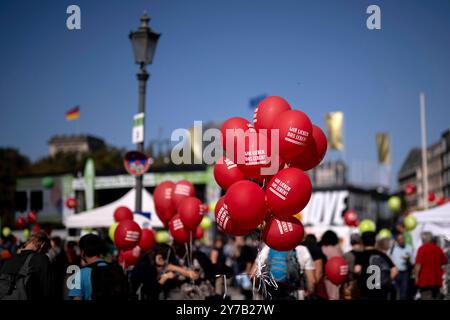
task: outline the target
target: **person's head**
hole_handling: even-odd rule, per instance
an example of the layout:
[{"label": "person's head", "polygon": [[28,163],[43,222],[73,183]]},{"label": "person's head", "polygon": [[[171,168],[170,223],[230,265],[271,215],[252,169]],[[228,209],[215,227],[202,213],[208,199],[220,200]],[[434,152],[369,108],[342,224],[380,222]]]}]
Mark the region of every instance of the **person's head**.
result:
[{"label": "person's head", "polygon": [[334,246],[338,244],[339,242],[338,236],[337,235],[334,231],[330,230],[327,230],[322,236],[320,244],[322,246]]},{"label": "person's head", "polygon": [[217,249],[222,249],[224,245],[224,242],[222,237],[218,236],[217,236],[214,241],[214,248]]},{"label": "person's head", "polygon": [[391,239],[387,238],[382,238],[377,240],[376,241],[376,246],[375,244],[376,249],[377,249],[384,252],[388,252],[391,243]]},{"label": "person's head", "polygon": [[97,259],[101,257],[105,250],[105,246],[103,240],[98,236],[94,234],[87,234],[80,238],[79,242],[79,246],[81,254],[81,258],[86,262]]},{"label": "person's head", "polygon": [[358,247],[360,247],[362,245],[362,241],[361,236],[359,233],[352,233],[350,237],[350,243],[353,248]]},{"label": "person's head", "polygon": [[245,244],[245,237],[241,236],[236,236],[235,239],[235,244],[238,246],[244,246]]},{"label": "person's head", "polygon": [[51,238],[51,246],[54,248],[58,248],[62,247],[62,239],[58,236],[56,236]]},{"label": "person's head", "polygon": [[422,232],[421,237],[423,244],[425,244],[432,243],[433,239],[433,236],[431,232],[425,231],[427,232]]},{"label": "person's head", "polygon": [[362,243],[365,248],[370,247],[374,247],[376,242],[376,233],[371,231],[366,231],[368,232],[365,232],[361,235]]},{"label": "person's head", "polygon": [[404,235],[401,233],[399,233],[396,238],[397,243],[400,247],[404,247],[405,245],[406,244]]},{"label": "person's head", "polygon": [[49,250],[50,246],[50,240],[47,234],[43,231],[38,231],[40,232],[33,233],[30,235],[24,246],[25,250],[31,250],[45,254]]},{"label": "person's head", "polygon": [[166,262],[171,262],[172,259],[173,261],[172,254],[172,250],[169,245],[165,244],[158,244],[154,249],[151,254],[152,260],[152,264],[158,268],[161,268],[165,266]]},{"label": "person's head", "polygon": [[317,239],[315,235],[313,234],[307,234],[305,237],[303,242],[305,246],[317,246]]}]

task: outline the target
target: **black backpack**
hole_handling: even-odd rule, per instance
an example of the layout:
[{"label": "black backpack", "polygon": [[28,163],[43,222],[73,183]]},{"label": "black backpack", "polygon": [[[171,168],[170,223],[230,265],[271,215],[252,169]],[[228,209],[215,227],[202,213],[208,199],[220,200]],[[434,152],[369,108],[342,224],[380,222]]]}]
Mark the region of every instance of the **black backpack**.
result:
[{"label": "black backpack", "polygon": [[31,276],[33,271],[30,262],[35,253],[30,253],[26,258],[26,260],[17,273],[11,274],[4,273],[0,275],[0,300],[27,300],[28,298],[27,287],[30,281]]},{"label": "black backpack", "polygon": [[92,269],[91,275],[92,293],[92,300],[127,300],[129,297],[129,285],[128,280],[122,268],[118,264],[112,263],[107,263],[103,261],[98,261],[88,266]]}]

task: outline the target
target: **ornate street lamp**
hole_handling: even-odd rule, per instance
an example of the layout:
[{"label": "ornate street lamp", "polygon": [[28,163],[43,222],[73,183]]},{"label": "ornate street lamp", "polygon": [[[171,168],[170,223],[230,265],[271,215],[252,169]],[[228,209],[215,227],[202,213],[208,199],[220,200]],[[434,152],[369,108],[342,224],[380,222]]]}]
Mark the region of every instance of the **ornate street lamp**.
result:
[{"label": "ornate street lamp", "polygon": [[[140,65],[140,70],[137,76],[139,83],[139,112],[142,116],[140,121],[142,121],[142,126],[144,126],[145,120],[145,105],[146,85],[149,75],[146,70],[146,65],[151,64],[152,63],[156,47],[160,34],[155,33],[150,29],[149,24],[150,18],[145,11],[143,15],[140,19],[141,24],[138,30],[134,32],[130,32],[129,37],[131,41],[133,50],[135,63]],[[135,212],[142,212],[142,198],[143,176],[144,175],[136,176],[136,193]],[[144,134],[142,134],[142,138],[137,143],[137,150],[140,152],[144,152]]]}]

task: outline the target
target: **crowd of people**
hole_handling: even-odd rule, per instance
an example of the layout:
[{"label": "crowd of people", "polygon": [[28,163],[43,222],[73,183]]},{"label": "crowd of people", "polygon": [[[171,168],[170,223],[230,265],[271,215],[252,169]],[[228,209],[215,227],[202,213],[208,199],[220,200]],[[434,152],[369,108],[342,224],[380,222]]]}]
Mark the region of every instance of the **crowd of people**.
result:
[{"label": "crowd of people", "polygon": [[[440,247],[431,233],[423,232],[421,247],[414,249],[401,232],[393,239],[378,239],[375,232],[355,233],[350,236],[351,249],[344,253],[341,240],[334,231],[328,230],[318,240],[314,234],[307,234],[302,244],[287,252],[276,251],[261,243],[257,236],[233,237],[218,234],[208,247],[198,240],[191,245],[174,243],[170,245],[165,243],[157,244],[148,252],[143,253],[132,267],[119,262],[117,252],[111,242],[94,233],[86,234],[77,241],[65,241],[58,237],[49,238],[44,231],[31,234],[26,243],[18,243],[9,237],[3,238],[0,247],[0,299],[63,299],[86,300],[117,299],[150,300],[218,299],[329,300],[380,300],[449,299],[448,286],[448,252]],[[327,277],[326,266],[328,260],[337,256],[343,257],[348,264],[348,278],[342,285],[336,285]]]}]

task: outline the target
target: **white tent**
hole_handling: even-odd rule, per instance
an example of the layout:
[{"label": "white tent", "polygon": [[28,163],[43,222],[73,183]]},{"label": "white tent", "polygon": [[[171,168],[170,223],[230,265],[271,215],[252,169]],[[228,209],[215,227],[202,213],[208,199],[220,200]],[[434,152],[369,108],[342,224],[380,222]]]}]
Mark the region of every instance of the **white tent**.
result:
[{"label": "white tent", "polygon": [[[114,222],[113,214],[115,209],[120,206],[125,206],[134,211],[135,207],[135,189],[132,189],[121,198],[109,204],[91,210],[68,216],[64,222],[66,228],[76,228],[99,227],[110,227]],[[146,227],[150,226],[154,228],[159,228],[164,226],[156,214],[152,195],[144,189],[142,191],[142,211],[146,213],[150,213],[150,219],[140,214],[134,214],[134,220],[142,227]]]},{"label": "white tent", "polygon": [[421,211],[417,211],[412,213],[417,220],[417,226],[411,233],[413,240],[414,245],[417,249],[421,245],[421,241],[420,236],[422,232],[427,231],[431,232],[435,236],[441,236],[445,237],[450,238],[450,203],[446,203],[446,204],[432,208],[432,209]]}]

